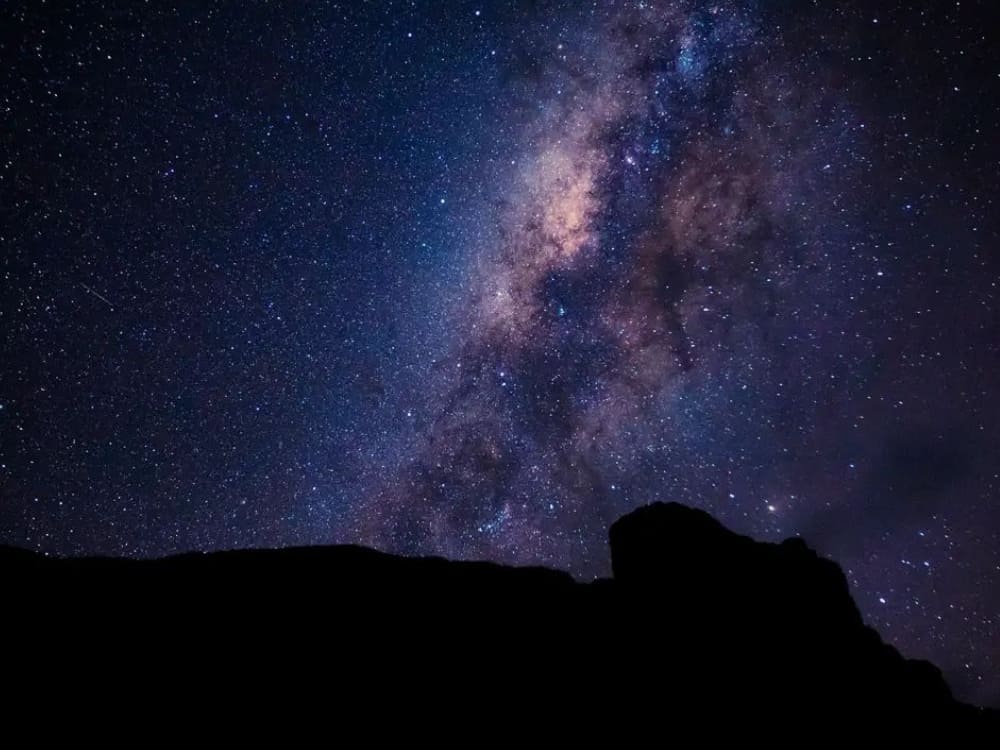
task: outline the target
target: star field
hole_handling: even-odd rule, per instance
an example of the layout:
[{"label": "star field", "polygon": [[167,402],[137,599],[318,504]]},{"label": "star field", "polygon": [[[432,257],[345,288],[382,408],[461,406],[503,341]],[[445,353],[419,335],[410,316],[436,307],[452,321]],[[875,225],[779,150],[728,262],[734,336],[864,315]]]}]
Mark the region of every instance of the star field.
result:
[{"label": "star field", "polygon": [[771,540],[797,534],[843,566],[865,618],[907,655],[932,659],[963,699],[1000,705],[1000,383],[1000,274],[997,190],[1000,53],[986,3],[719,2],[512,2],[269,3],[8,3],[0,13],[0,113],[0,541],[55,554],[162,555],[186,550],[355,542],[393,551],[556,565],[584,578],[608,574],[606,531],[611,520],[659,498],[701,506],[738,531]]}]

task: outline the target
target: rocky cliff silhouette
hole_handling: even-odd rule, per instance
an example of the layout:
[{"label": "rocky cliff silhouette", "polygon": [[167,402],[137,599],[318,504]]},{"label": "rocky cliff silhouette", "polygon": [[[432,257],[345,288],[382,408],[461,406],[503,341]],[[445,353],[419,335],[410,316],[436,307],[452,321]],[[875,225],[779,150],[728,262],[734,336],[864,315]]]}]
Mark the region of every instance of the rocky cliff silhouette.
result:
[{"label": "rocky cliff silhouette", "polygon": [[717,718],[780,713],[800,721],[865,722],[916,729],[949,726],[995,731],[998,714],[955,702],[938,669],[926,662],[905,659],[862,622],[841,569],[794,538],[774,545],[732,533],[706,513],[677,504],[656,503],[622,517],[610,529],[613,578],[583,584],[556,570],[395,556],[351,546],[188,554],[158,560],[54,559],[11,548],[0,548],[0,578],[4,586],[7,676],[40,689],[68,681],[88,686],[97,695],[131,684],[144,695],[179,680],[222,701],[247,684],[285,688],[319,679],[319,688],[373,696],[388,716],[398,704],[457,716],[478,706],[505,707],[508,722],[525,719],[649,731],[705,711]]}]

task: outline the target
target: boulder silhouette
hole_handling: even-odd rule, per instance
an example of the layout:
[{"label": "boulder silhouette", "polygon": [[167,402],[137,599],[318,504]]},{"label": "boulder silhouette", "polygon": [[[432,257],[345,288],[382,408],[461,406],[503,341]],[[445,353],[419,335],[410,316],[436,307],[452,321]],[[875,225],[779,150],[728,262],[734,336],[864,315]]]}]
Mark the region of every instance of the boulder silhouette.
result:
[{"label": "boulder silhouette", "polygon": [[251,683],[279,694],[320,681],[318,689],[359,696],[378,694],[379,710],[443,712],[468,718],[502,710],[509,720],[640,736],[704,714],[717,719],[780,710],[805,721],[901,728],[996,731],[997,713],[955,702],[938,669],[926,662],[905,659],[863,622],[841,569],[796,538],[772,545],[733,533],[707,513],[674,503],[655,503],[616,520],[609,532],[613,578],[583,583],[560,571],[433,558],[405,558],[354,546],[196,553],[155,560],[90,558],[55,559],[12,548],[0,548],[0,577],[4,582],[7,679],[39,689],[69,679],[83,679],[97,696],[112,693],[126,703],[136,697],[120,688],[129,684],[148,699],[182,679],[187,691],[233,702]]}]

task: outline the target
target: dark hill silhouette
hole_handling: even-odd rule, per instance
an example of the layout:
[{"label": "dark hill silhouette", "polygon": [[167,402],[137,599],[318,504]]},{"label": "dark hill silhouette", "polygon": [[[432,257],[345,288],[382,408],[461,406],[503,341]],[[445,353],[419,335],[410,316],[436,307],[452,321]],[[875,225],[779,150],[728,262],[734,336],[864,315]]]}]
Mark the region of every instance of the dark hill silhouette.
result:
[{"label": "dark hill silhouette", "polygon": [[53,559],[11,548],[0,548],[0,574],[5,590],[6,679],[41,691],[66,682],[79,686],[79,697],[93,699],[109,690],[126,701],[130,686],[147,699],[177,682],[206,699],[225,702],[246,690],[283,692],[308,687],[313,697],[335,693],[338,708],[372,695],[387,717],[400,707],[467,717],[502,710],[508,718],[608,731],[658,732],[698,713],[719,717],[783,715],[783,722],[869,722],[921,731],[946,726],[995,731],[997,714],[955,702],[938,670],[927,662],[904,659],[864,624],[839,567],[794,538],[779,544],[760,543],[729,531],[706,513],[680,505],[657,503],[620,518],[609,530],[614,578],[581,584],[560,571],[428,558],[405,558],[351,546],[188,554],[159,560]]}]

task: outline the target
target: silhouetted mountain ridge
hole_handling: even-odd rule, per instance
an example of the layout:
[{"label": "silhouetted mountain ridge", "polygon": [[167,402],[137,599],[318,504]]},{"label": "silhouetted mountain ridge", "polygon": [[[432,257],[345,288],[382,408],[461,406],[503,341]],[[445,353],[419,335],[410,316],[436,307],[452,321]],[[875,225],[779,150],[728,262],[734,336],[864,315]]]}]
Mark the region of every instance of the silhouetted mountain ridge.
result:
[{"label": "silhouetted mountain ridge", "polygon": [[623,516],[609,529],[614,578],[580,584],[561,571],[429,558],[404,558],[353,545],[187,554],[158,560],[52,559],[18,549],[0,548],[0,574],[6,583],[6,628],[14,669],[26,682],[70,671],[91,675],[98,683],[110,668],[148,685],[162,673],[190,670],[230,681],[253,665],[273,684],[301,678],[301,670],[333,675],[343,685],[414,685],[405,702],[438,701],[453,705],[478,702],[540,701],[563,714],[587,705],[599,706],[596,722],[609,726],[628,718],[634,728],[697,710],[721,715],[780,706],[802,718],[895,722],[911,727],[954,726],[995,727],[996,714],[954,702],[940,672],[927,662],[904,659],[863,622],[841,569],[796,538],[770,545],[733,533],[707,514],[681,505],[656,503]]}]

